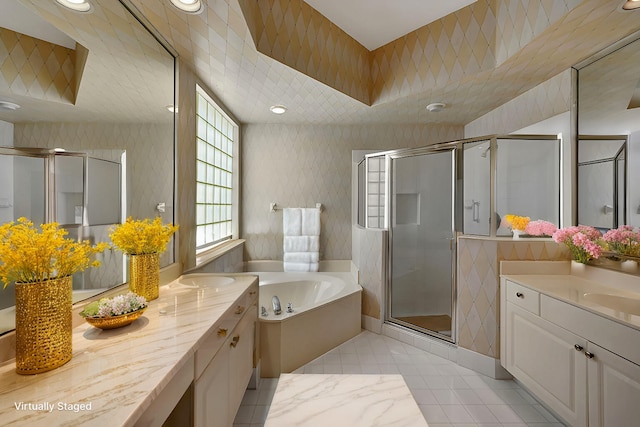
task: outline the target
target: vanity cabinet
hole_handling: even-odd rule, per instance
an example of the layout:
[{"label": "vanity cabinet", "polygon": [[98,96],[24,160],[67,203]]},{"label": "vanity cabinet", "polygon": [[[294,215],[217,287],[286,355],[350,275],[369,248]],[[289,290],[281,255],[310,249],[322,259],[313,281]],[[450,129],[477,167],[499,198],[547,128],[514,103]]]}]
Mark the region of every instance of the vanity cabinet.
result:
[{"label": "vanity cabinet", "polygon": [[230,315],[221,322],[219,327],[207,336],[201,348],[196,352],[195,365],[194,400],[194,426],[219,427],[231,427],[253,372],[253,357],[257,317],[257,283],[240,299]]},{"label": "vanity cabinet", "polygon": [[636,348],[640,331],[605,318],[575,306],[547,296],[519,284],[503,279],[501,289],[501,326],[501,362],[508,371],[549,407],[573,426],[596,426],[600,427],[636,425],[640,417],[640,366]]},{"label": "vanity cabinet", "polygon": [[596,426],[600,427],[632,425],[640,422],[640,366],[625,359],[595,344],[590,343],[587,349],[589,354],[594,355],[588,361],[589,426]]}]

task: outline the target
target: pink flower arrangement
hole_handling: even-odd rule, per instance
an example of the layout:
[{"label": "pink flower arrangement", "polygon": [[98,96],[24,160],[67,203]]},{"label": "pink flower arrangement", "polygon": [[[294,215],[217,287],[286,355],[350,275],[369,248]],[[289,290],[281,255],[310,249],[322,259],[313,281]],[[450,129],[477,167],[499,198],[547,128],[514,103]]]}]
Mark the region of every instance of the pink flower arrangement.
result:
[{"label": "pink flower arrangement", "polygon": [[552,237],[555,242],[565,244],[569,249],[574,260],[581,263],[585,263],[593,259],[598,259],[602,253],[603,249],[600,243],[602,236],[599,230],[589,226],[579,225],[556,230]]},{"label": "pink flower arrangement", "polygon": [[532,236],[551,236],[557,231],[557,227],[552,223],[547,221],[541,220],[536,220],[528,223],[524,230],[525,233]]},{"label": "pink flower arrangement", "polygon": [[606,232],[603,237],[604,241],[606,241],[610,249],[623,255],[640,256],[640,233],[634,230],[633,226],[623,225],[616,229],[612,229]]}]

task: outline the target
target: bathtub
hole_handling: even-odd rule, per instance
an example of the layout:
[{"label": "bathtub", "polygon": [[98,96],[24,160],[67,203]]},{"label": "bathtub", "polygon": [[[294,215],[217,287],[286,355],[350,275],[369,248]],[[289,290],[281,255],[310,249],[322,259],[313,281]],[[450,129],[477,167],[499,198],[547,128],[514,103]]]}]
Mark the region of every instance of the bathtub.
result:
[{"label": "bathtub", "polygon": [[[269,378],[277,377],[282,373],[289,373],[318,357],[360,333],[361,329],[361,296],[362,288],[354,282],[350,273],[330,273],[250,272],[259,276],[259,312],[260,334],[261,377]],[[283,312],[279,315],[274,314],[272,302],[273,296],[278,296]],[[291,302],[293,312],[287,313],[287,306]],[[266,309],[266,317],[263,313],[262,306]]]}]

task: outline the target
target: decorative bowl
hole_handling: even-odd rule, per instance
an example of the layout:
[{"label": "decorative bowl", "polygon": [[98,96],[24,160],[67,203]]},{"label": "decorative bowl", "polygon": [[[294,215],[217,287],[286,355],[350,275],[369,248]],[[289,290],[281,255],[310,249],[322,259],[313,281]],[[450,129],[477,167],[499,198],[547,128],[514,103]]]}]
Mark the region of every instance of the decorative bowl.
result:
[{"label": "decorative bowl", "polygon": [[142,308],[135,311],[120,315],[116,316],[98,317],[92,317],[88,316],[84,318],[87,322],[93,326],[104,330],[109,329],[113,329],[122,327],[130,324],[137,319],[143,314],[147,307],[146,306]]}]

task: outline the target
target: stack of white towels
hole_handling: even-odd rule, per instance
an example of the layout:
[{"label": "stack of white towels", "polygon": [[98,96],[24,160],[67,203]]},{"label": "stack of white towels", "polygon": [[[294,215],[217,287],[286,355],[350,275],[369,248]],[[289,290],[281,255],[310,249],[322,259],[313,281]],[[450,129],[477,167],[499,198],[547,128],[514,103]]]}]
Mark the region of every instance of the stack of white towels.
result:
[{"label": "stack of white towels", "polygon": [[283,211],[283,229],[284,239],[283,243],[284,253],[284,272],[318,272],[319,254],[320,216],[320,208],[285,208]]}]

